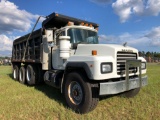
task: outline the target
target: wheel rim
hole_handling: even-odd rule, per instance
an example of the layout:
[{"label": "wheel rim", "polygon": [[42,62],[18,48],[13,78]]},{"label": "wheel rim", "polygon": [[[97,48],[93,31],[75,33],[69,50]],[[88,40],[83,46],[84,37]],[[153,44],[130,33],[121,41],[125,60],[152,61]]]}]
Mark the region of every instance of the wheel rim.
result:
[{"label": "wheel rim", "polygon": [[23,74],[20,69],[19,76],[19,81],[22,81],[22,75],[23,77],[22,73]]},{"label": "wheel rim", "polygon": [[15,80],[16,78],[16,69],[13,70],[13,76]]},{"label": "wheel rim", "polygon": [[29,67],[27,70],[27,81],[31,81],[31,71]]},{"label": "wheel rim", "polygon": [[68,95],[70,100],[73,104],[78,105],[81,103],[83,96],[82,88],[81,87],[79,83],[75,81],[74,81],[72,82],[71,82],[68,88]]}]

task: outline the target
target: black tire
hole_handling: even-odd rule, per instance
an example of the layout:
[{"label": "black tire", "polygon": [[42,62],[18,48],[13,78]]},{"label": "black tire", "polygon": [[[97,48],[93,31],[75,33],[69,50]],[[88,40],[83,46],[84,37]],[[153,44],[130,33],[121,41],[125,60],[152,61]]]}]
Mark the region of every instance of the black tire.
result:
[{"label": "black tire", "polygon": [[14,65],[13,68],[13,72],[12,73],[13,79],[18,80],[19,80],[19,67],[16,65]]},{"label": "black tire", "polygon": [[64,85],[64,93],[63,91],[65,98],[66,102],[68,106],[69,107],[76,112],[81,114],[86,113],[91,111],[97,106],[99,99],[99,89],[98,84],[92,84],[88,82],[86,77],[80,73],[76,72],[71,72],[73,73],[69,73],[66,77]]},{"label": "black tire", "polygon": [[26,80],[29,86],[30,85],[32,85],[30,86],[35,85],[36,82],[35,77],[35,71],[32,65],[28,65],[26,71]]},{"label": "black tire", "polygon": [[140,89],[141,88],[137,88],[123,93],[122,92],[122,96],[127,98],[131,98],[135,96],[139,93]]},{"label": "black tire", "polygon": [[25,78],[25,68],[22,66],[19,71],[19,81],[21,84],[25,84],[26,81],[25,80],[26,76]]},{"label": "black tire", "polygon": [[36,65],[35,67],[34,65],[35,73],[35,78],[36,82],[35,80],[36,83],[34,84],[40,84],[44,82],[43,78],[45,78],[43,76],[44,74],[42,70],[42,67],[40,65]]}]

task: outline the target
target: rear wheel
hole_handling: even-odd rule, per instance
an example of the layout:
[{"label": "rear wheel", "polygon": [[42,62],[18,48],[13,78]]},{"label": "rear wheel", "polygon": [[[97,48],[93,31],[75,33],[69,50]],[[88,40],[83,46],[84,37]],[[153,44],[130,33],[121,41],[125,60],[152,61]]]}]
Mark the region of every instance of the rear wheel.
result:
[{"label": "rear wheel", "polygon": [[36,65],[34,66],[35,74],[35,81],[36,83],[34,84],[39,84],[43,83],[43,78],[44,72],[43,74],[42,67],[40,65]]},{"label": "rear wheel", "polygon": [[125,97],[130,98],[135,96],[139,93],[140,89],[141,88],[138,88],[131,90],[123,93],[122,96]]},{"label": "rear wheel", "polygon": [[64,92],[63,92],[68,106],[76,112],[79,113],[86,113],[92,110],[97,106],[99,99],[99,91],[98,84],[92,84],[88,82],[86,82],[87,80],[87,78],[83,75],[80,73],[76,72],[72,72],[67,75],[64,90]]},{"label": "rear wheel", "polygon": [[12,71],[13,79],[18,80],[19,78],[18,74],[19,76],[19,67],[16,65],[14,65],[13,68],[13,73]]},{"label": "rear wheel", "polygon": [[29,86],[30,85],[35,85],[35,70],[34,70],[32,65],[28,65],[26,71],[26,80]]},{"label": "rear wheel", "polygon": [[25,84],[25,68],[23,67],[21,67],[19,71],[19,82],[23,84]]}]

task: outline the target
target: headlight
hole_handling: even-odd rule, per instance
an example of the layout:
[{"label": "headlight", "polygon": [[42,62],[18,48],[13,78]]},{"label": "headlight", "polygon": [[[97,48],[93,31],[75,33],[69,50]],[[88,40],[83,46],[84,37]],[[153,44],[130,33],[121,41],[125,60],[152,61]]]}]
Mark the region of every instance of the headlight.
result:
[{"label": "headlight", "polygon": [[111,73],[112,71],[112,63],[101,63],[101,73]]},{"label": "headlight", "polygon": [[143,69],[141,70],[146,69],[146,62],[142,62],[141,65],[141,69]]}]

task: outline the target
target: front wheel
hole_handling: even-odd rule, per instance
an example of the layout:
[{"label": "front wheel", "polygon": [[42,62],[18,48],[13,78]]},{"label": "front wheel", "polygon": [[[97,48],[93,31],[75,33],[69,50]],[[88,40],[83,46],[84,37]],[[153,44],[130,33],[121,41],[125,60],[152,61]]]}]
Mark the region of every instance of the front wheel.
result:
[{"label": "front wheel", "polygon": [[94,84],[87,82],[87,78],[85,76],[80,73],[76,72],[73,72],[68,74],[65,80],[66,81],[65,83],[64,92],[63,92],[68,106],[76,112],[79,113],[86,113],[92,110],[97,106],[99,99],[99,91],[98,84]]},{"label": "front wheel", "polygon": [[123,93],[122,94],[123,97],[130,98],[135,96],[139,93],[140,89],[141,88],[137,88]]}]

